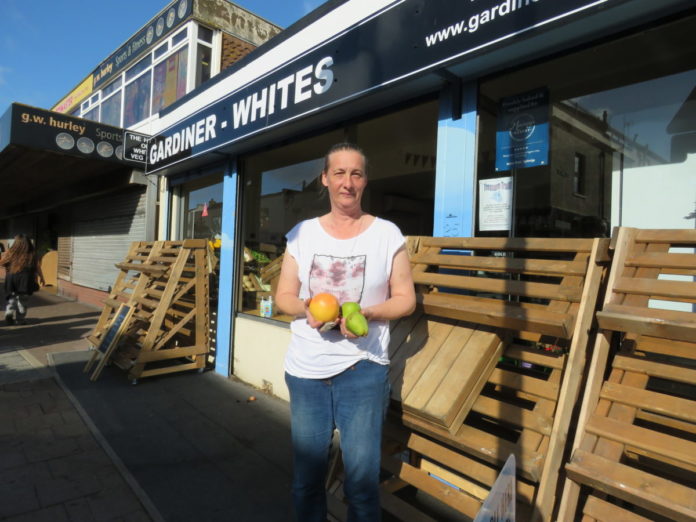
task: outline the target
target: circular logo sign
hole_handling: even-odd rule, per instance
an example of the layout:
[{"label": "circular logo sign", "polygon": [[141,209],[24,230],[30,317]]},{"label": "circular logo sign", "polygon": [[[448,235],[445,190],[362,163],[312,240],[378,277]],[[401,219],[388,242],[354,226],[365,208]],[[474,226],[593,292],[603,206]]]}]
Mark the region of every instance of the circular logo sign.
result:
[{"label": "circular logo sign", "polygon": [[86,137],[82,137],[77,140],[77,147],[79,151],[85,154],[90,154],[94,151],[95,147],[94,143],[91,139]]},{"label": "circular logo sign", "polygon": [[110,143],[102,141],[97,144],[96,149],[98,154],[102,157],[107,158],[113,155],[114,151],[113,147]]},{"label": "circular logo sign", "polygon": [[148,45],[151,44],[154,37],[154,28],[151,26],[149,26],[146,33],[146,41]]},{"label": "circular logo sign", "polygon": [[167,14],[166,23],[168,28],[172,27],[174,23],[176,15],[175,9],[171,8],[168,12]]},{"label": "circular logo sign", "polygon": [[531,114],[523,113],[515,116],[510,123],[509,134],[512,140],[519,141],[523,141],[529,138],[533,133],[535,129],[535,120]]},{"label": "circular logo sign", "polygon": [[70,134],[62,132],[57,135],[55,139],[56,143],[61,149],[66,150],[70,150],[74,146],[75,142],[74,138]]},{"label": "circular logo sign", "polygon": [[158,37],[161,36],[164,28],[165,23],[164,19],[161,17],[157,20],[156,25],[156,34]]},{"label": "circular logo sign", "polygon": [[187,8],[187,4],[188,4],[187,0],[183,0],[179,3],[178,10],[178,16],[180,19],[184,17]]}]

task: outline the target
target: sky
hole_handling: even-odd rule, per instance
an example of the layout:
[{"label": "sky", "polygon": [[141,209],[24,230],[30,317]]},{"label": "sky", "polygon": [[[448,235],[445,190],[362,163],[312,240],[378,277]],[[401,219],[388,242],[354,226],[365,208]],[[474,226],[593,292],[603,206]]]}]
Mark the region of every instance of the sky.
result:
[{"label": "sky", "polygon": [[[0,117],[13,102],[49,109],[64,97],[114,51],[124,43],[167,5],[172,0],[0,0]],[[287,27],[322,4],[326,0],[234,0],[236,4],[281,27]]]}]

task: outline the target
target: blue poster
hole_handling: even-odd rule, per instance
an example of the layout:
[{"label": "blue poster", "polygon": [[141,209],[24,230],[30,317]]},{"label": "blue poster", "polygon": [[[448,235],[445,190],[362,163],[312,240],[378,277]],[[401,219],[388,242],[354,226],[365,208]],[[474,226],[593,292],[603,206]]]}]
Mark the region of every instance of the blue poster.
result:
[{"label": "blue poster", "polygon": [[500,171],[548,165],[549,145],[549,98],[547,89],[544,88],[501,99],[496,134],[496,163],[495,170]]}]

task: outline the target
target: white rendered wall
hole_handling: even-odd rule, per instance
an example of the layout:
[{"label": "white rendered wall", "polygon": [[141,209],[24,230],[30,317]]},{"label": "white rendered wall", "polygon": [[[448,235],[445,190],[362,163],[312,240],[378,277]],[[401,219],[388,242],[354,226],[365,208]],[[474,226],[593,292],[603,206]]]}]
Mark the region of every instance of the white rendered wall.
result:
[{"label": "white rendered wall", "polygon": [[233,353],[234,375],[241,380],[258,388],[263,389],[284,400],[289,400],[289,395],[284,378],[284,359],[290,339],[290,329],[286,326],[278,326],[269,321],[260,321],[242,316],[238,316],[235,320],[234,329],[234,342]]}]

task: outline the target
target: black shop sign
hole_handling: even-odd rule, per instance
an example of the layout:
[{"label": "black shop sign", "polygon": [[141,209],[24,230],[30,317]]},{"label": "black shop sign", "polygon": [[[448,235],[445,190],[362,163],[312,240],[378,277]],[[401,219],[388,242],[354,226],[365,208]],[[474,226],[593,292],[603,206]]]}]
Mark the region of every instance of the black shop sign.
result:
[{"label": "black shop sign", "polygon": [[123,129],[116,127],[26,105],[14,103],[3,118],[3,125],[7,121],[9,130],[9,143],[40,150],[47,150],[84,158],[98,159],[123,163]]},{"label": "black shop sign", "polygon": [[356,98],[376,89],[383,88],[419,74],[449,65],[514,36],[545,25],[578,16],[597,6],[620,0],[473,0],[469,1],[433,0],[403,0],[394,3],[324,43],[179,122],[151,139],[148,144],[147,172],[154,172],[181,161],[237,141],[298,118]]}]

